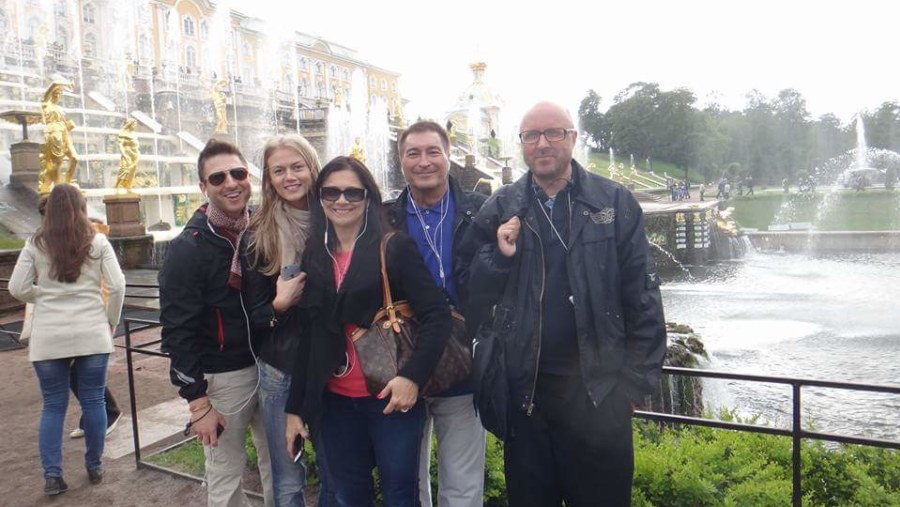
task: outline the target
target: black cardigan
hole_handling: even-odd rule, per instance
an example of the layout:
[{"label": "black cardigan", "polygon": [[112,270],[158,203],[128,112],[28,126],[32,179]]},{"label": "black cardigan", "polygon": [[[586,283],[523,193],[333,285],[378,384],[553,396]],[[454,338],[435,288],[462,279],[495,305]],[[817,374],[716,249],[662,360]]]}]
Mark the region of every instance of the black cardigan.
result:
[{"label": "black cardigan", "polygon": [[[383,301],[379,263],[378,244],[373,240],[357,244],[344,282],[339,292],[335,293],[334,275],[330,259],[322,252],[316,252],[308,257],[308,277],[300,306],[307,310],[309,321],[309,340],[302,340],[295,363],[289,397],[285,408],[286,412],[301,415],[308,423],[313,423],[321,412],[322,399],[329,377],[345,361],[346,339],[343,329],[344,323],[352,323],[360,327],[369,327],[377,310],[383,306]],[[398,374],[411,380],[423,389],[443,353],[451,328],[450,310],[441,290],[434,282],[412,239],[403,234],[398,234],[389,241],[386,251],[388,276],[393,300],[409,300],[418,322],[417,345],[414,353]]]}]

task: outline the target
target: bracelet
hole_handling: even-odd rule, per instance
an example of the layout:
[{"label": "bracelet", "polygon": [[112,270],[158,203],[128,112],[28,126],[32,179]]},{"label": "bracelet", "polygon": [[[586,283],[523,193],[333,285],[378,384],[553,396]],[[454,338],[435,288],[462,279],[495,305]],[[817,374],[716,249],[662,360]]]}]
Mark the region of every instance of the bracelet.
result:
[{"label": "bracelet", "polygon": [[211,403],[207,403],[202,405],[195,409],[193,408],[189,408],[191,413],[195,413],[200,411],[206,408],[211,407]]},{"label": "bracelet", "polygon": [[185,436],[189,436],[191,429],[194,424],[202,419],[212,411],[212,406],[210,405],[206,411],[198,418],[194,420],[190,420],[186,425],[183,434]]}]

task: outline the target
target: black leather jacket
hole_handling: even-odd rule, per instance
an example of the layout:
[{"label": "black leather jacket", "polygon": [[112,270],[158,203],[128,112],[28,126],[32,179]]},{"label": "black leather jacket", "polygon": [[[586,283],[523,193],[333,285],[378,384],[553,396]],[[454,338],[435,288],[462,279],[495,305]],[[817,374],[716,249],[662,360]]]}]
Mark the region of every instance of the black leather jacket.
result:
[{"label": "black leather jacket", "polygon": [[[180,396],[190,401],[205,395],[207,386],[203,373],[218,373],[239,370],[255,363],[248,338],[248,328],[241,292],[228,287],[227,282],[235,246],[228,240],[214,231],[208,223],[204,206],[191,217],[181,234],[170,242],[164,263],[158,275],[160,299],[161,350],[171,355],[170,379],[179,389]],[[247,273],[248,267],[244,264],[242,273]]]},{"label": "black leather jacket", "polygon": [[[572,211],[567,268],[575,312],[580,371],[585,386],[594,404],[598,406],[615,387],[620,386],[633,401],[657,387],[666,348],[666,333],[657,272],[644,230],[641,207],[631,193],[621,185],[586,171],[576,162],[572,161],[574,185],[571,189]],[[528,204],[533,197],[531,172],[516,182],[500,189],[485,203],[464,241],[463,254],[472,260],[469,270],[469,308],[466,317],[473,327],[490,318],[491,310],[500,300],[508,283],[512,283],[513,307],[494,313],[507,316],[507,327],[512,326],[505,343],[511,405],[530,412],[537,380],[541,342],[543,285],[544,281],[543,247],[534,208]],[[506,259],[497,249],[496,228],[515,215],[523,221],[515,257]]]}]

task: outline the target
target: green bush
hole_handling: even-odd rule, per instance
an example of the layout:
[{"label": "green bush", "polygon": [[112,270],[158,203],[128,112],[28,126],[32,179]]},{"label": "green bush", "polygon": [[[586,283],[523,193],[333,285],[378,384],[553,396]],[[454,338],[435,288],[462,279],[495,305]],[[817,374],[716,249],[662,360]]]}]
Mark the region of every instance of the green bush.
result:
[{"label": "green bush", "polygon": [[[635,419],[634,426],[635,468],[631,505],[638,507],[777,507],[792,505],[792,448],[790,438],[700,427],[670,427]],[[828,445],[816,441],[803,443],[802,470],[803,505],[807,507],[843,507],[900,506],[900,452],[872,447]],[[508,505],[504,472],[503,443],[488,434],[486,448],[484,505],[488,507],[504,507]],[[203,476],[203,449],[195,439],[186,444],[163,454],[150,457],[152,461]],[[318,485],[318,469],[313,448],[307,443],[305,458],[308,485]],[[434,497],[438,494],[436,454],[438,445],[433,440],[431,481]],[[248,467],[256,467],[256,454],[248,434]],[[719,419],[739,421],[732,412],[725,411],[717,415]],[[757,424],[755,418],[738,422]]]}]

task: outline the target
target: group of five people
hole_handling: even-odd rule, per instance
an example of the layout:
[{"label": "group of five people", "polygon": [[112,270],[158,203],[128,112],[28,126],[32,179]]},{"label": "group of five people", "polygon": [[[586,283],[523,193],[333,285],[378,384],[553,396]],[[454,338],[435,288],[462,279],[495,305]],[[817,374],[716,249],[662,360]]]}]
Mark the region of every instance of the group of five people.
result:
[{"label": "group of five people", "polygon": [[[395,201],[384,203],[380,189],[363,162],[341,155],[321,167],[314,148],[300,135],[277,136],[264,146],[260,206],[251,213],[248,163],[233,144],[211,139],[198,158],[199,186],[208,199],[169,246],[159,277],[163,350],[171,356],[170,378],[188,404],[191,429],[204,444],[209,506],[241,506],[247,428],[252,430],[267,505],[304,505],[305,470],[295,458],[300,437],[313,441],[321,482],[318,506],[373,506],[375,495],[374,468],[386,506],[431,506],[429,463],[432,430],[438,440],[438,506],[483,505],[485,435],[468,380],[428,398],[422,392],[450,339],[461,339],[470,350],[473,331],[490,323],[501,297],[512,295],[506,339],[507,425],[504,432],[506,478],[510,505],[629,505],[633,465],[630,421],[633,403],[656,385],[665,351],[665,328],[656,273],[645,236],[640,205],[623,186],[587,172],[571,157],[577,135],[570,115],[558,105],[544,102],[533,107],[521,121],[520,138],[528,173],[489,197],[464,190],[450,175],[450,142],[446,130],[432,121],[417,121],[398,137],[400,164],[408,186]],[[392,299],[409,301],[418,323],[416,350],[380,392],[370,392],[351,337],[369,327],[383,302],[379,247],[390,231],[384,254]],[[451,338],[451,306],[465,313],[470,336]]]}]

